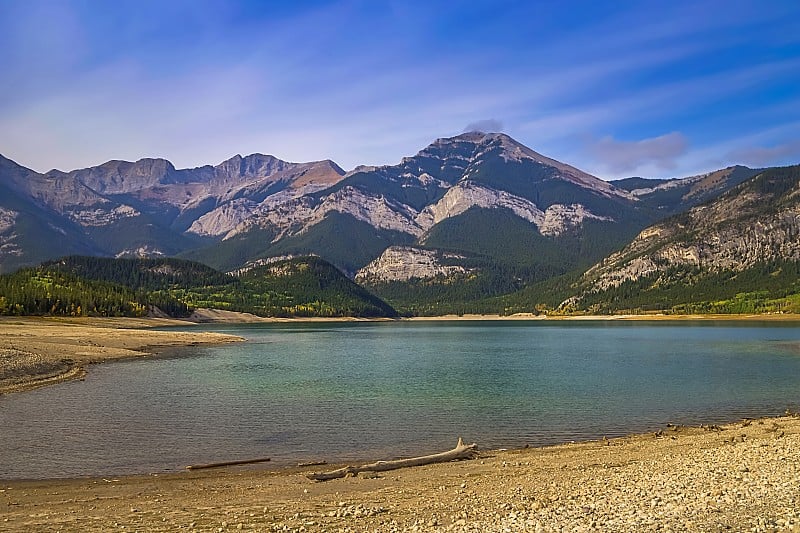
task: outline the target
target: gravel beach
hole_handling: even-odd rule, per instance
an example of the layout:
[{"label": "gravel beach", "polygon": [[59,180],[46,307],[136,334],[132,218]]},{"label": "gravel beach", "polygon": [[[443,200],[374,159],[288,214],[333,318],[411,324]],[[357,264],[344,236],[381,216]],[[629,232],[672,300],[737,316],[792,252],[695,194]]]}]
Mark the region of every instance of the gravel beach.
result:
[{"label": "gravel beach", "polygon": [[800,419],[795,415],[696,428],[666,427],[655,433],[584,443],[505,451],[484,451],[478,459],[397,470],[323,482],[312,482],[302,474],[311,470],[328,469],[328,465],[280,471],[236,468],[117,478],[37,481],[0,481],[0,531],[328,531],[332,532],[451,531],[499,532],[532,531],[800,531]]}]

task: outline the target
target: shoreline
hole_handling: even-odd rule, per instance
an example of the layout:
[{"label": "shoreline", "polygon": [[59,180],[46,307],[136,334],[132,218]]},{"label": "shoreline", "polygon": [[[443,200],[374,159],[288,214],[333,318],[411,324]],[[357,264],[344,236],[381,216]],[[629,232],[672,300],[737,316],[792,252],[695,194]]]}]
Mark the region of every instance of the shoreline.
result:
[{"label": "shoreline", "polygon": [[204,309],[196,311],[189,319],[178,321],[185,323],[208,324],[290,323],[359,322],[394,322],[459,321],[656,321],[773,321],[800,322],[800,314],[742,314],[674,315],[660,314],[638,315],[631,314],[613,315],[537,315],[530,313],[519,313],[511,315],[487,314],[476,314],[424,316],[389,318],[339,317],[294,317],[290,318],[276,317],[261,317],[247,313],[219,310]]},{"label": "shoreline", "polygon": [[391,319],[385,318],[331,317],[269,318],[243,313],[215,310],[199,310],[190,319],[126,318],[0,317],[0,395],[25,391],[66,381],[84,378],[88,365],[126,359],[153,356],[173,348],[244,341],[242,337],[214,332],[155,331],[154,328],[184,328],[202,324],[215,325],[257,324],[394,322],[522,322],[526,321],[547,322],[615,322],[620,321],[647,322],[725,321],[734,322],[800,322],[800,315],[775,314],[761,315],[627,315],[539,316],[530,314],[502,315],[448,315]]},{"label": "shoreline", "polygon": [[778,417],[742,420],[728,424],[687,427],[669,425],[658,432],[593,441],[514,450],[482,450],[479,459],[430,465],[321,482],[308,481],[304,473],[332,470],[336,465],[297,467],[275,471],[262,467],[230,467],[214,470],[130,476],[40,480],[0,480],[0,509],[4,510],[0,529],[39,531],[59,525],[67,529],[98,531],[124,527],[132,530],[168,531],[180,528],[202,531],[254,530],[329,531],[529,531],[563,528],[632,531],[660,529],[683,530],[800,530],[800,416],[796,413]]},{"label": "shoreline", "polygon": [[242,337],[212,332],[155,331],[152,328],[170,326],[188,326],[185,321],[160,319],[85,318],[1,317],[0,322],[0,395],[29,390],[70,380],[83,379],[89,365],[127,359],[153,356],[175,348],[243,341]]},{"label": "shoreline", "polygon": [[646,315],[564,315],[550,316],[519,313],[512,315],[444,315],[429,317],[412,317],[399,319],[410,321],[504,321],[589,321],[597,322],[610,321],[785,321],[789,322],[800,321],[800,314],[720,314],[698,315],[664,315],[660,314]]}]

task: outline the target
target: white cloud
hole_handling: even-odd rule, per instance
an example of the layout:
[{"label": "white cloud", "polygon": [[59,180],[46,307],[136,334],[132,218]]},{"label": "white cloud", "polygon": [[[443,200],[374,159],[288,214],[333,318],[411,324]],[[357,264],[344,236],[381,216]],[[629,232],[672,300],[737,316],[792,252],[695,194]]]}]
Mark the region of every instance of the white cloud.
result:
[{"label": "white cloud", "polygon": [[[762,151],[760,159],[758,153],[754,154],[758,158],[748,161],[744,157],[756,147],[780,147],[785,144],[791,146],[795,139],[800,138],[800,121],[793,121],[789,120],[766,128],[753,128],[735,132],[731,137],[715,141],[702,146],[693,147],[685,156],[681,158],[683,172],[669,175],[655,175],[651,177],[679,177],[704,173],[726,167],[735,164],[743,164],[749,166],[766,166],[792,164],[800,164],[800,154],[791,155],[785,146],[779,149],[779,155],[783,155],[785,159],[767,161]],[[777,112],[781,109],[780,105],[773,110]],[[784,115],[789,116],[789,108]],[[792,141],[784,141],[788,138]]]}]

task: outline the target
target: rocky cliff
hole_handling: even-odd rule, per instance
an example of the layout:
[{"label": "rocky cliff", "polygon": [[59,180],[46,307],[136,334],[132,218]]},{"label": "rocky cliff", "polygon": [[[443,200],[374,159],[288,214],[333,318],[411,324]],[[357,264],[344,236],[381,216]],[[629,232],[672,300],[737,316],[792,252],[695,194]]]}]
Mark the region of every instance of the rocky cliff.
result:
[{"label": "rocky cliff", "polygon": [[583,292],[601,292],[628,282],[650,277],[655,283],[666,284],[672,282],[671,273],[689,269],[697,271],[699,276],[722,271],[743,271],[759,264],[774,261],[800,261],[800,166],[767,169],[715,200],[695,207],[683,214],[665,220],[642,231],[629,245],[600,262],[586,272],[583,278],[586,287]]},{"label": "rocky cliff", "polygon": [[439,277],[445,278],[458,274],[464,274],[472,270],[453,263],[466,258],[462,255],[408,246],[393,246],[386,249],[380,256],[358,271],[355,277],[357,282],[370,284],[397,281],[421,280]]}]

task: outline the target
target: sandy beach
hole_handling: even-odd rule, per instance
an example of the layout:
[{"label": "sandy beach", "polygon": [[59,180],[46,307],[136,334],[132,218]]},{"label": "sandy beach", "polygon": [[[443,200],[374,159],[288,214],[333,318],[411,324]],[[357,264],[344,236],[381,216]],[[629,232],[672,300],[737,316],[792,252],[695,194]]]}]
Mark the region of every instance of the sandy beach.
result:
[{"label": "sandy beach", "polygon": [[699,428],[665,427],[661,432],[603,441],[507,451],[483,451],[478,459],[418,467],[323,482],[310,481],[302,473],[334,467],[320,466],[277,471],[239,467],[171,474],[112,478],[35,481],[0,481],[0,531],[328,531],[332,532],[393,531],[800,531],[800,419],[796,415]]},{"label": "sandy beach", "polygon": [[28,317],[1,317],[0,322],[0,394],[21,391],[70,379],[78,379],[85,375],[87,365],[127,358],[148,356],[168,348],[204,344],[214,344],[241,341],[240,337],[208,332],[155,331],[151,328],[175,325],[187,326],[187,322],[166,319],[88,318],[69,319]]}]

